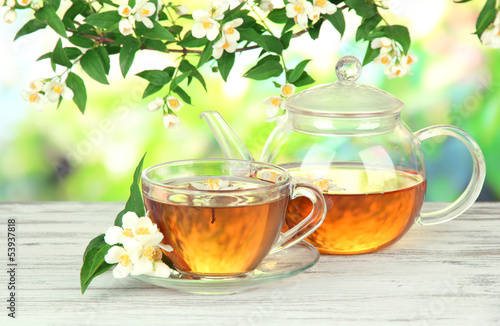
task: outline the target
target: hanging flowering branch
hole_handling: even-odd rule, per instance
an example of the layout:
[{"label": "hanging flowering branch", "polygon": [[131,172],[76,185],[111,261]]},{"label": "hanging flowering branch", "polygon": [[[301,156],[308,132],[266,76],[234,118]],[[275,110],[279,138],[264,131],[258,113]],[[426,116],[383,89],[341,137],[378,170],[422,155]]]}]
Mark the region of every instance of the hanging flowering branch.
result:
[{"label": "hanging flowering branch", "polygon": [[[390,24],[383,16],[386,10],[390,8],[390,1],[364,0],[285,0],[282,8],[276,8],[272,0],[232,0],[233,6],[227,1],[213,2],[207,9],[196,9],[190,15],[188,7],[158,0],[71,0],[71,5],[66,9],[60,9],[60,0],[0,0],[0,7],[5,7],[4,22],[11,23],[17,19],[17,10],[33,10],[34,16],[19,31],[13,40],[48,27],[61,36],[52,51],[41,56],[38,60],[48,59],[56,76],[36,80],[29,85],[29,90],[22,93],[23,98],[40,110],[45,102],[57,102],[59,106],[62,100],[73,100],[81,112],[85,112],[87,97],[86,86],[74,66],[80,65],[84,72],[99,83],[108,84],[107,77],[110,71],[110,56],[117,54],[122,75],[126,77],[134,61],[136,53],[143,50],[151,50],[178,56],[176,66],[167,66],[160,70],[145,70],[136,75],[148,82],[142,98],[159,94],[146,108],[150,111],[162,110],[165,128],[175,128],[181,123],[178,114],[184,103],[192,104],[188,88],[194,79],[207,90],[205,79],[198,69],[210,63],[226,82],[239,52],[252,50],[260,51],[259,60],[242,76],[256,80],[272,80],[273,84],[281,90],[281,94],[264,99],[268,121],[280,121],[280,104],[283,99],[294,94],[295,88],[314,83],[314,79],[307,73],[306,68],[310,60],[304,60],[292,68],[286,65],[284,53],[290,46],[292,39],[307,34],[313,39],[318,39],[322,24],[330,23],[342,36],[345,30],[344,10],[352,10],[363,19],[356,31],[356,41],[364,41],[368,44],[363,64],[373,63],[384,66],[384,72],[389,78],[402,77],[410,73],[411,66],[417,62],[417,57],[409,52],[411,41],[408,29],[404,26]],[[487,0],[477,22],[476,33],[484,44],[494,48],[500,47],[500,18],[498,18],[495,0]]]}]

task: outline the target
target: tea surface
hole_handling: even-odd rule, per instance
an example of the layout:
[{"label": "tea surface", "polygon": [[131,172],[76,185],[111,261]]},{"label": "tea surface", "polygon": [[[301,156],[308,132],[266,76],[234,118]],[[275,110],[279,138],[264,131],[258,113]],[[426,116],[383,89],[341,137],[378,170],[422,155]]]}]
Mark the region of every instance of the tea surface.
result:
[{"label": "tea surface", "polygon": [[[164,235],[163,243],[172,246],[173,251],[167,254],[177,268],[187,273],[218,277],[244,274],[253,271],[269,252],[276,241],[283,223],[289,196],[282,196],[275,200],[269,200],[269,196],[264,193],[255,192],[251,194],[243,195],[229,194],[225,195],[221,192],[207,192],[202,199],[171,193],[167,190],[162,190],[166,193],[153,199],[148,196],[144,196],[145,205],[153,221]],[[230,185],[243,189],[260,188],[271,183],[265,181],[245,182],[237,178],[232,178]],[[186,189],[193,182],[204,183],[205,179],[192,179],[188,180],[180,180],[174,184],[168,185]]]},{"label": "tea surface", "polygon": [[[388,169],[381,167],[367,167],[357,164],[337,164],[324,168],[318,167],[311,173],[292,165],[286,166],[294,178],[308,178],[330,180],[337,185],[337,189],[323,192],[328,210],[323,224],[310,236],[306,240],[316,246],[321,253],[334,254],[354,254],[370,252],[394,242],[407,232],[417,218],[425,196],[426,182],[421,174],[410,171]],[[291,201],[288,207],[286,221],[288,227],[292,227],[302,220],[311,211],[312,205],[308,198],[300,197]]]}]

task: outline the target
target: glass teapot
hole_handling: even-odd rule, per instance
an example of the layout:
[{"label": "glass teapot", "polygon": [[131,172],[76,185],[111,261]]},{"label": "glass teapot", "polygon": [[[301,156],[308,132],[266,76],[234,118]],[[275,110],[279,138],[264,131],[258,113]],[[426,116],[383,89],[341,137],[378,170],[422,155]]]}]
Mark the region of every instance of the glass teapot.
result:
[{"label": "glass teapot", "polygon": [[[267,140],[260,160],[287,168],[296,181],[314,184],[322,191],[327,203],[328,211],[324,222],[307,240],[318,248],[321,253],[334,254],[354,254],[371,252],[395,242],[408,231],[415,222],[424,225],[436,224],[453,219],[468,209],[477,198],[485,179],[485,164],[483,155],[478,145],[471,136],[459,128],[444,125],[429,127],[413,133],[401,119],[400,113],[404,106],[403,102],[388,93],[376,88],[356,83],[361,73],[361,63],[353,56],[342,57],[336,66],[337,82],[315,87],[299,92],[282,103],[287,113],[286,120],[276,127]],[[463,142],[470,151],[473,161],[472,177],[466,189],[456,201],[444,209],[428,213],[420,213],[426,190],[426,168],[420,147],[422,140],[441,135],[452,136]],[[202,114],[214,132],[227,157],[253,160],[252,156],[221,118],[209,113]],[[286,221],[288,227],[292,227],[310,213],[312,205],[306,198],[301,197],[289,202]]]}]

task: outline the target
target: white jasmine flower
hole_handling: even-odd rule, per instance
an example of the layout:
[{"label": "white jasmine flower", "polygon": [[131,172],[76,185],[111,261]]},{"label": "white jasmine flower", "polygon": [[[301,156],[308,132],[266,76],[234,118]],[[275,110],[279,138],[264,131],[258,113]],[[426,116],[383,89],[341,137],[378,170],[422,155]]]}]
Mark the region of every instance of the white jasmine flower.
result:
[{"label": "white jasmine flower", "polygon": [[38,92],[28,91],[23,91],[21,94],[22,98],[30,103],[38,111],[42,111],[43,107],[43,104],[47,102],[47,100],[45,96]]},{"label": "white jasmine flower", "polygon": [[389,68],[386,72],[386,75],[387,73],[389,79],[392,79],[397,77],[401,77],[405,76],[408,72],[407,68],[405,65],[399,64],[395,64]]},{"label": "white jasmine flower", "polygon": [[151,16],[155,13],[156,7],[152,2],[148,2],[147,0],[140,0],[136,6],[135,20],[143,23],[146,27],[150,29],[154,27],[153,23],[149,17]]},{"label": "white jasmine flower", "polygon": [[122,18],[119,23],[119,30],[121,33],[121,34],[125,36],[130,35],[133,33],[133,24],[130,20],[129,18]]},{"label": "white jasmine flower", "polygon": [[220,24],[210,17],[210,14],[206,11],[198,9],[193,12],[192,17],[196,22],[192,28],[192,35],[197,38],[202,38],[206,36],[208,40],[212,41],[218,36]]},{"label": "white jasmine flower", "polygon": [[394,46],[394,41],[386,37],[380,37],[382,38],[377,38],[373,40],[372,40],[370,44],[372,49],[375,49],[380,48],[380,53],[387,53],[393,50]]},{"label": "white jasmine flower", "polygon": [[224,19],[224,12],[228,10],[229,8],[229,4],[226,0],[221,2],[216,2],[212,4],[212,6],[207,9],[207,13],[215,20],[220,20]]},{"label": "white jasmine flower", "polygon": [[175,9],[176,13],[180,16],[189,14],[189,10],[187,6],[183,5],[177,5]]},{"label": "white jasmine flower", "polygon": [[401,64],[407,66],[408,69],[414,64],[418,61],[418,57],[416,55],[409,53],[406,55],[401,56],[400,60]]},{"label": "white jasmine flower", "polygon": [[16,5],[16,0],[7,0],[6,2],[7,6],[8,6],[13,9]]},{"label": "white jasmine flower", "polygon": [[491,48],[500,48],[500,24],[498,25],[493,24],[492,26],[484,30],[480,38],[482,43],[487,46]]},{"label": "white jasmine flower", "polygon": [[174,129],[178,127],[181,123],[180,119],[175,115],[173,114],[168,114],[163,116],[163,123],[165,128],[168,129]]},{"label": "white jasmine flower", "polygon": [[52,102],[57,102],[61,96],[64,100],[72,100],[74,96],[74,95],[73,91],[69,88],[67,87],[65,83],[61,82],[49,81],[51,82],[49,82],[45,84],[43,89],[48,100]]},{"label": "white jasmine flower", "polygon": [[122,217],[122,227],[116,226],[112,226],[106,231],[104,239],[106,243],[112,245],[117,244],[122,244],[129,240],[134,239],[134,235],[132,229],[133,226],[138,222],[139,218],[135,212],[130,212],[125,213]]},{"label": "white jasmine flower", "polygon": [[281,95],[284,97],[288,97],[294,94],[296,87],[292,84],[288,84],[286,83],[281,86]]},{"label": "white jasmine flower", "polygon": [[308,18],[312,21],[314,21],[318,19],[319,19],[321,13],[320,12],[315,6],[312,11],[308,14]]},{"label": "white jasmine flower", "polygon": [[374,64],[377,65],[390,65],[392,62],[392,57],[390,54],[386,53],[382,53],[374,59]]},{"label": "white jasmine flower", "polygon": [[175,97],[174,96],[171,96],[167,97],[167,104],[168,108],[176,112],[177,112],[182,108],[184,104]]},{"label": "white jasmine flower", "polygon": [[140,246],[134,247],[131,248],[127,246],[123,247],[119,246],[112,246],[108,251],[104,258],[107,264],[114,264],[118,263],[113,270],[113,276],[116,278],[123,278],[129,275],[135,266],[134,262],[138,260],[141,250]]},{"label": "white jasmine flower", "polygon": [[41,1],[37,1],[32,3],[32,8],[36,11],[42,8],[43,2]]},{"label": "white jasmine flower", "polygon": [[5,22],[10,24],[16,21],[17,17],[17,14],[15,10],[14,9],[10,9],[5,12],[3,17]]},{"label": "white jasmine flower", "polygon": [[332,3],[327,0],[314,0],[314,9],[316,9],[322,14],[332,15],[333,14],[337,11],[337,9],[336,5]]},{"label": "white jasmine flower", "polygon": [[170,267],[161,261],[154,261],[153,264],[153,271],[147,274],[148,275],[158,277],[169,277],[171,273],[171,271]]},{"label": "white jasmine flower", "polygon": [[244,21],[243,20],[242,18],[238,18],[236,19],[231,21],[224,24],[222,28],[223,34],[225,38],[228,42],[237,42],[240,38],[240,33],[234,28],[236,28],[242,25]]},{"label": "white jasmine flower", "polygon": [[117,10],[118,10],[119,15],[123,17],[128,18],[132,13],[132,8],[128,5],[120,5]]},{"label": "white jasmine flower", "polygon": [[236,187],[232,186],[228,186],[231,184],[228,180],[214,179],[209,179],[211,178],[207,179],[206,180],[204,184],[195,182],[190,183],[190,185],[199,190],[233,190],[238,188]]},{"label": "white jasmine flower", "polygon": [[29,88],[31,92],[39,92],[43,90],[45,84],[43,80],[44,79],[38,79],[31,82],[30,81]]},{"label": "white jasmine flower", "polygon": [[17,0],[17,2],[20,6],[25,7],[29,6],[33,1],[34,0]]},{"label": "white jasmine flower", "polygon": [[213,46],[213,56],[215,59],[219,59],[222,55],[224,50],[229,53],[234,53],[236,50],[238,45],[237,42],[228,42],[224,36],[216,42]]},{"label": "white jasmine flower", "polygon": [[151,102],[147,105],[147,109],[152,112],[153,111],[155,111],[162,107],[165,103],[164,99],[160,97],[157,97],[156,99]]},{"label": "white jasmine flower", "polygon": [[283,98],[279,96],[272,96],[265,98],[263,101],[264,104],[267,104],[266,109],[266,115],[269,117],[274,117],[279,111]]},{"label": "white jasmine flower", "polygon": [[335,184],[329,179],[320,179],[322,180],[313,181],[312,184],[319,188],[322,192],[340,191],[344,191],[345,189],[341,187],[339,187]]},{"label": "white jasmine flower", "polygon": [[274,6],[271,0],[262,0],[259,6],[259,8],[263,11],[270,11],[274,10]]},{"label": "white jasmine flower", "polygon": [[306,0],[290,0],[286,7],[286,14],[288,18],[293,18],[300,28],[304,29],[307,27],[308,19],[308,14],[310,14],[313,9],[313,5]]}]

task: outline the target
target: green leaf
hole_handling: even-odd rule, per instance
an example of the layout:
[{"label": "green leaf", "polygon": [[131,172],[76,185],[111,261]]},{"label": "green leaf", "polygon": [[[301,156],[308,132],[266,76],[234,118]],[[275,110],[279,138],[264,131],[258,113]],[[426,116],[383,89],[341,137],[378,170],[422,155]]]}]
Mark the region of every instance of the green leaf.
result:
[{"label": "green leaf", "polygon": [[123,77],[127,77],[126,76],[134,60],[136,52],[140,49],[140,45],[136,38],[130,37],[125,42],[122,47],[120,51],[119,58],[120,66]]},{"label": "green leaf", "polygon": [[212,44],[213,46],[213,41],[210,41],[203,50],[198,63],[197,66],[199,68],[209,61],[212,56],[213,51]]},{"label": "green leaf", "polygon": [[278,83],[275,81],[273,81],[274,86],[277,88],[281,88],[282,85]]},{"label": "green leaf", "polygon": [[357,15],[363,18],[368,18],[378,14],[377,7],[372,1],[368,0],[347,0],[343,2],[349,7],[349,8],[354,9]]},{"label": "green leaf", "polygon": [[285,33],[281,36],[281,42],[283,46],[283,49],[287,49],[289,46],[291,39],[293,35],[293,32],[291,31],[289,31]]},{"label": "green leaf", "polygon": [[110,269],[113,265],[107,264],[104,259],[104,257],[112,246],[107,244],[104,240],[104,235],[103,233],[90,241],[85,251],[83,259],[83,263],[81,269],[80,275],[81,291],[83,295],[93,279],[97,276],[101,274]]},{"label": "green leaf", "polygon": [[52,6],[56,12],[59,7],[60,5],[60,1],[62,0],[46,0],[50,6]]},{"label": "green leaf", "polygon": [[162,86],[160,86],[149,83],[144,92],[142,97],[143,99],[153,94],[154,94],[159,91],[164,87]]},{"label": "green leaf", "polygon": [[135,170],[132,184],[130,187],[130,194],[129,198],[126,203],[125,207],[117,216],[114,223],[115,226],[122,226],[122,218],[125,213],[130,212],[134,212],[140,217],[145,216],[145,212],[140,185],[142,168],[146,154],[145,153]]},{"label": "green leaf", "polygon": [[178,94],[182,101],[186,103],[191,104],[191,98],[181,87],[177,86],[173,91],[177,94]]},{"label": "green leaf", "polygon": [[66,52],[68,59],[73,60],[82,55],[82,54],[81,50],[75,47],[65,47],[64,50]]},{"label": "green leaf", "polygon": [[476,24],[476,30],[475,34],[477,34],[479,38],[486,28],[488,28],[494,21],[496,14],[496,7],[495,9],[496,0],[487,0],[483,8],[478,17]]},{"label": "green leaf", "polygon": [[244,74],[244,77],[253,79],[258,80],[264,80],[273,77],[277,77],[281,75],[283,71],[283,67],[281,66],[279,57],[274,55],[268,55],[259,60],[257,64]]},{"label": "green leaf", "polygon": [[152,84],[158,86],[163,86],[168,83],[170,82],[172,76],[168,73],[160,70],[148,70],[138,73],[137,76],[138,76],[149,81]]},{"label": "green leaf", "polygon": [[387,37],[394,40],[399,43],[402,47],[404,52],[407,54],[411,43],[411,41],[408,29],[404,26],[398,25],[391,25],[385,27],[384,30]]},{"label": "green leaf", "polygon": [[203,46],[207,45],[208,39],[204,38],[199,39],[194,37],[191,32],[190,30],[179,43],[178,41],[178,45],[182,47],[189,48],[203,47]]},{"label": "green leaf", "polygon": [[78,35],[74,35],[70,37],[69,36],[69,41],[73,44],[80,47],[86,48],[90,48],[94,46],[94,41],[83,36]]},{"label": "green leaf", "polygon": [[255,43],[261,47],[268,52],[273,52],[279,54],[281,54],[283,50],[283,45],[279,39],[271,35],[262,35],[253,29],[244,30],[240,31],[240,35],[242,40],[247,40]]},{"label": "green leaf", "polygon": [[61,39],[59,39],[52,53],[52,58],[51,58],[53,63],[56,64],[70,68],[72,67],[72,64],[62,46],[62,42]]},{"label": "green leaf", "polygon": [[278,24],[284,24],[288,21],[288,17],[286,15],[286,9],[285,7],[283,8],[275,9],[269,12],[267,18],[271,21]]},{"label": "green leaf", "polygon": [[179,66],[180,71],[183,72],[190,72],[190,76],[191,76],[197,79],[207,92],[207,88],[206,83],[203,77],[196,67],[186,60],[182,60],[180,65]]},{"label": "green leaf", "polygon": [[230,53],[224,52],[220,59],[217,60],[220,75],[221,75],[222,79],[226,82],[229,74],[234,64],[235,60],[235,55],[234,53]]},{"label": "green leaf", "polygon": [[150,39],[162,40],[169,41],[175,41],[175,38],[168,30],[155,20],[152,20],[153,24],[153,28],[150,29],[145,26],[142,22],[137,22],[136,25],[136,34],[141,35]]},{"label": "green leaf", "polygon": [[45,59],[49,59],[52,58],[52,52],[47,52],[49,53],[46,53],[38,58],[36,61],[40,61]]},{"label": "green leaf", "polygon": [[106,76],[106,72],[99,54],[96,50],[91,49],[84,54],[80,60],[81,65],[83,69],[90,77],[99,82],[103,84],[109,84]]},{"label": "green leaf", "polygon": [[182,73],[182,74],[174,78],[170,84],[170,91],[174,91],[179,84],[185,79],[189,76],[190,76],[190,72],[185,72],[187,73]]},{"label": "green leaf", "polygon": [[382,19],[382,17],[381,16],[377,14],[369,18],[364,19],[358,28],[356,34],[356,41],[363,40],[361,39],[366,39],[371,32],[375,29]]},{"label": "green leaf", "polygon": [[308,33],[313,40],[317,39],[319,36],[320,30],[322,25],[324,21],[325,20],[319,20],[318,22],[313,25],[313,27],[308,29]]},{"label": "green leaf", "polygon": [[293,84],[296,81],[301,77],[304,70],[307,65],[311,60],[312,59],[306,59],[308,60],[304,60],[298,64],[297,65],[296,67],[288,72],[288,82]]},{"label": "green leaf", "polygon": [[72,90],[74,94],[73,101],[77,106],[83,115],[85,112],[86,105],[87,99],[87,94],[85,85],[82,79],[77,75],[72,72],[69,72],[66,82],[67,86]]},{"label": "green leaf", "polygon": [[80,0],[74,0],[72,5],[65,13],[63,17],[63,22],[66,20],[73,21],[78,15],[84,11],[87,6],[87,5],[84,1]]},{"label": "green leaf", "polygon": [[104,46],[100,46],[95,49],[99,55],[100,58],[104,68],[106,75],[108,75],[110,70],[110,60],[109,55],[105,47]]},{"label": "green leaf", "polygon": [[363,66],[371,62],[380,54],[380,50],[378,49],[372,49],[369,41],[368,44],[364,59],[363,60]]},{"label": "green leaf", "polygon": [[294,19],[288,19],[288,20],[283,28],[282,33],[282,34],[286,32],[290,29],[294,27],[295,26],[295,22]]},{"label": "green leaf", "polygon": [[66,30],[64,25],[52,6],[48,5],[43,7],[35,12],[35,18],[40,21],[48,25],[57,33],[63,37],[67,38]]},{"label": "green leaf", "polygon": [[159,40],[145,39],[143,42],[142,46],[147,49],[151,49],[162,52],[166,52],[166,44],[163,42]]},{"label": "green leaf", "polygon": [[311,84],[315,82],[315,81],[305,70],[301,75],[294,83],[295,86],[297,87],[306,86]]},{"label": "green leaf", "polygon": [[25,35],[30,34],[38,30],[45,28],[48,25],[36,19],[31,19],[33,20],[28,21],[17,33],[14,38],[14,41],[21,37]]},{"label": "green leaf", "polygon": [[119,14],[117,10],[113,10],[115,11],[109,11],[97,13],[91,15],[85,18],[85,23],[89,24],[93,26],[105,29],[108,29],[118,24],[122,18]]},{"label": "green leaf", "polygon": [[167,30],[173,35],[180,35],[183,29],[183,26],[177,25],[173,25],[167,28]]}]

